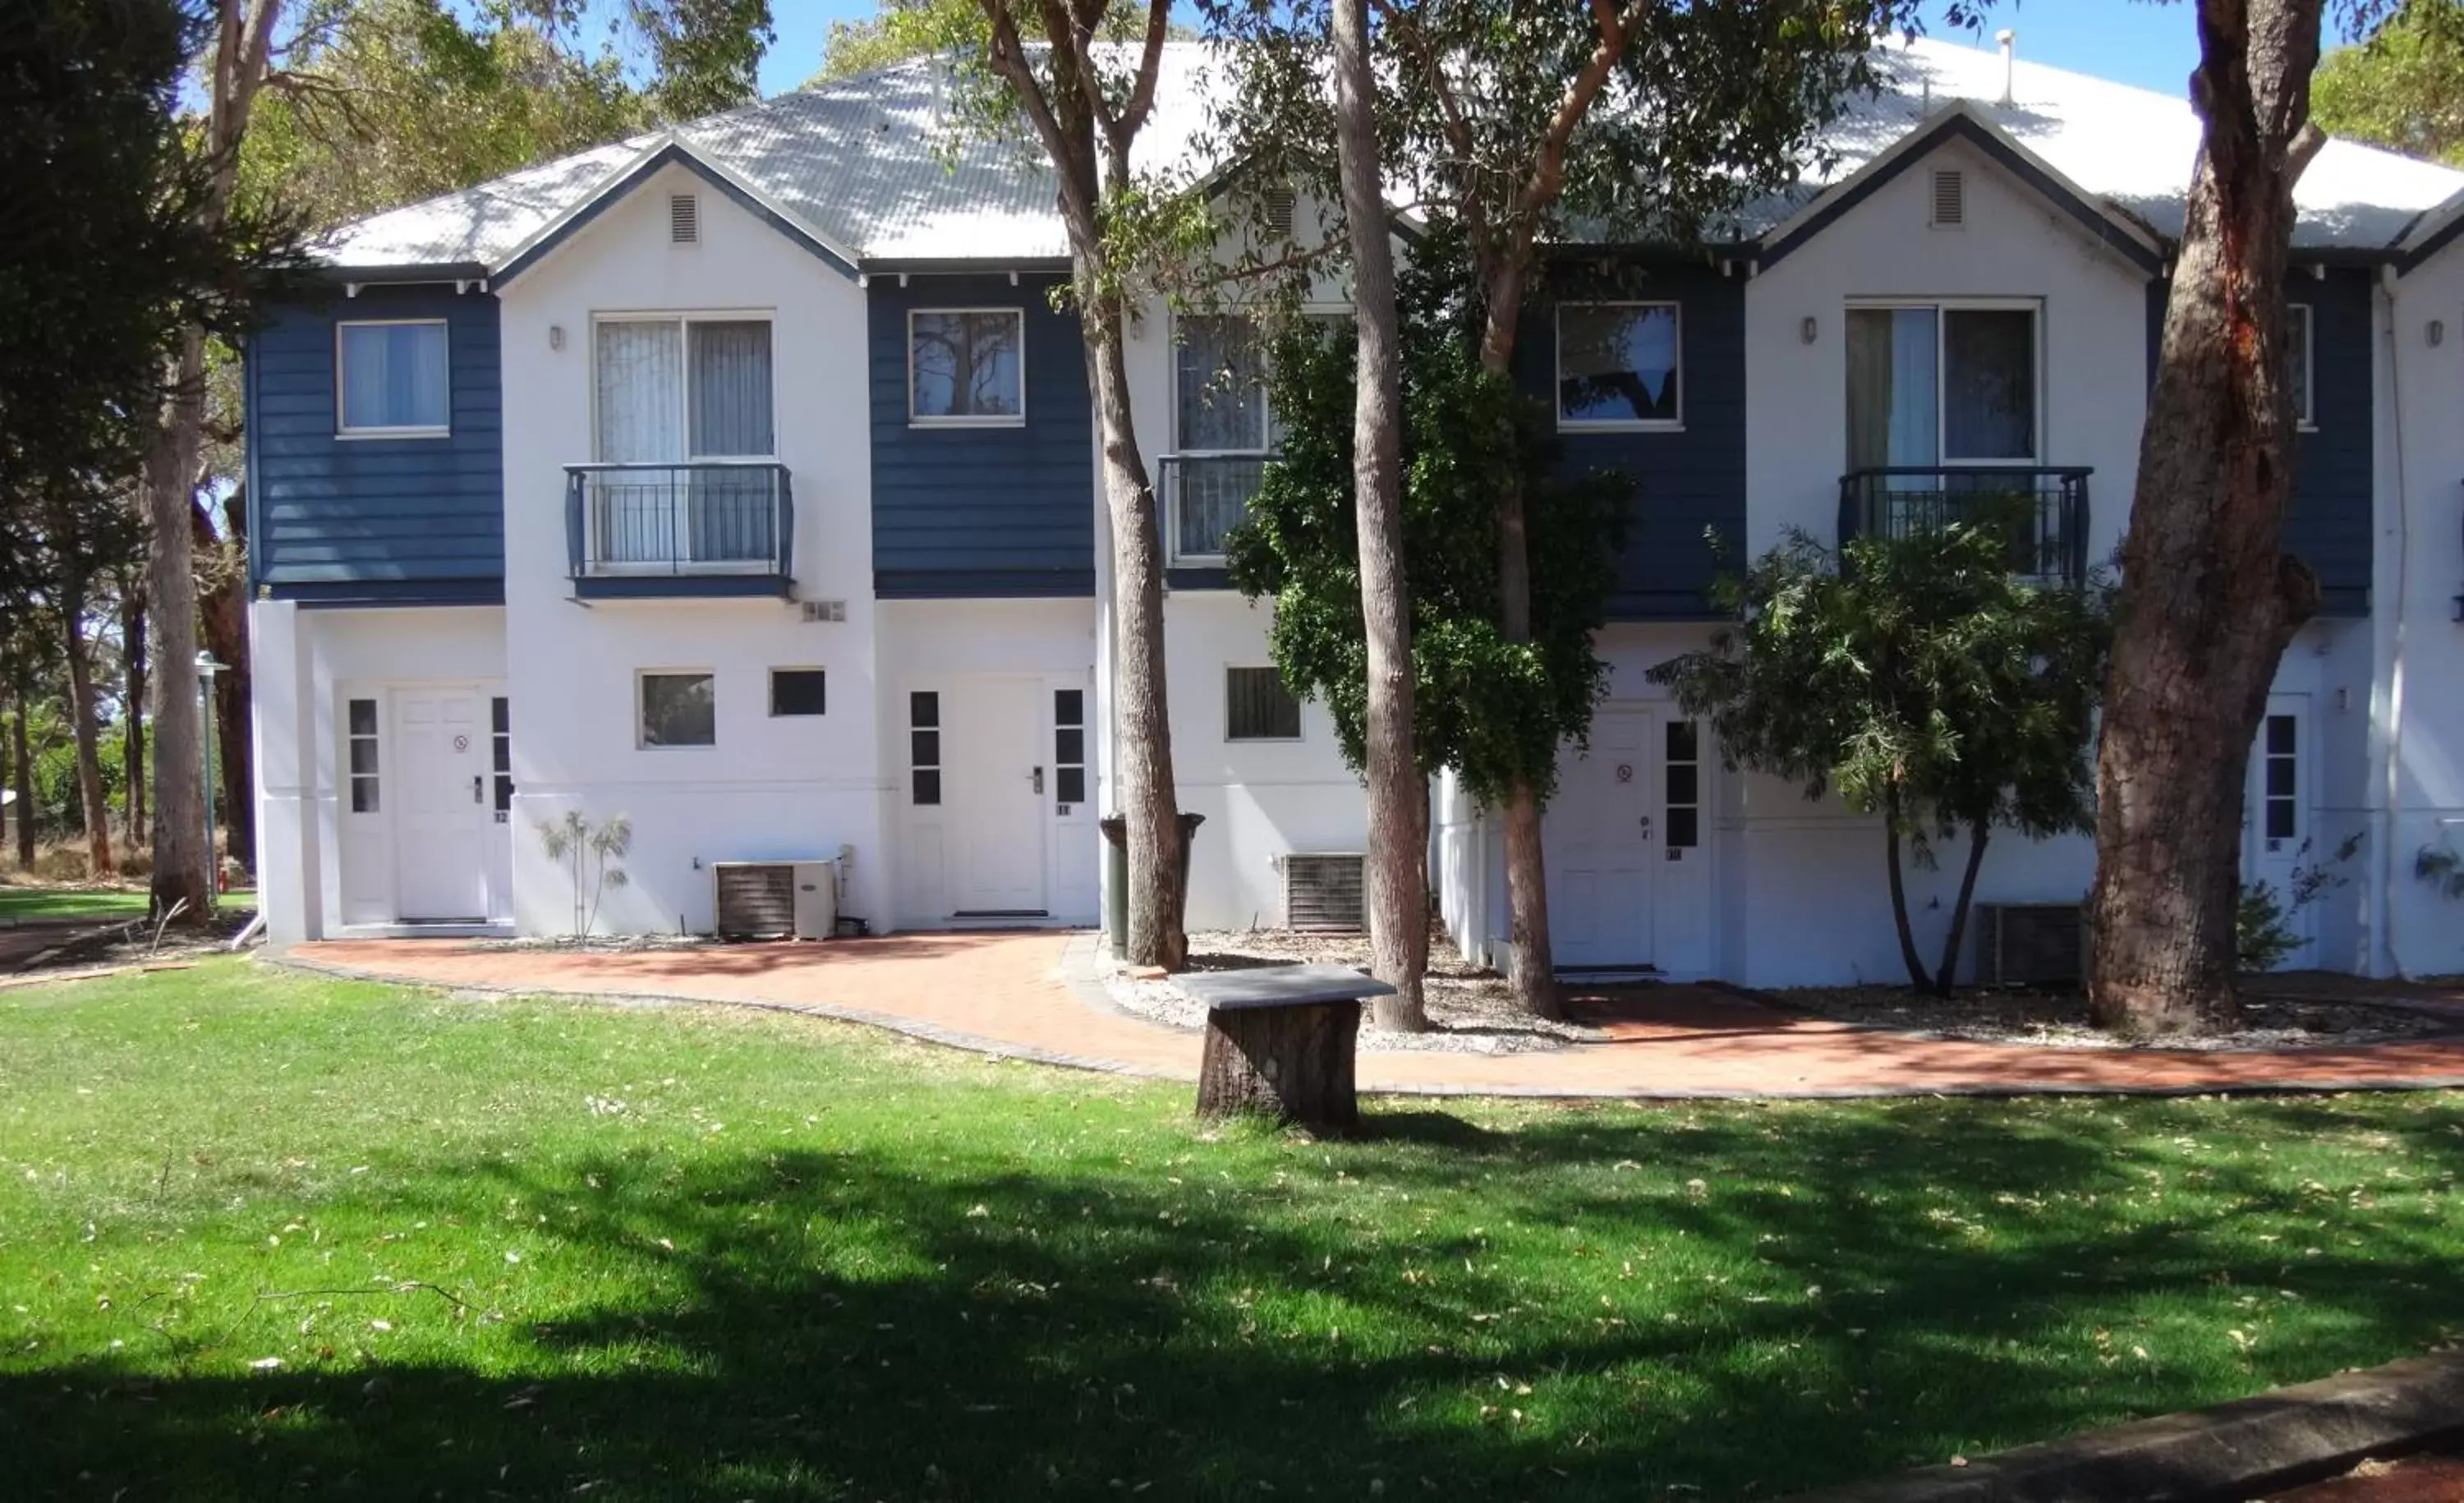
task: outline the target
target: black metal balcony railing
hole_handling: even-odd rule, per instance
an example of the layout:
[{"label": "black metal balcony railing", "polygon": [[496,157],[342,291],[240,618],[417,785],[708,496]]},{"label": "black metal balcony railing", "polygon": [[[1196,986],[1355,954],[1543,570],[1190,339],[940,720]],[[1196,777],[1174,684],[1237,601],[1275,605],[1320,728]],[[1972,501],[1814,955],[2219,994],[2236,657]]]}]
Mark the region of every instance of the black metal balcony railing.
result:
[{"label": "black metal balcony railing", "polygon": [[1163,510],[1166,555],[1172,564],[1221,563],[1227,535],[1239,524],[1261,483],[1269,455],[1259,453],[1166,454],[1158,459],[1158,492]]},{"label": "black metal balcony railing", "polygon": [[2013,572],[2035,579],[2075,585],[2086,580],[2089,516],[2088,467],[1894,466],[1856,470],[1841,475],[1838,524],[1841,543],[1859,537],[1903,537],[1954,523],[1977,523],[2000,527],[2009,537]]},{"label": "black metal balcony railing", "polygon": [[788,470],[774,461],[697,461],[685,463],[598,463],[566,465],[566,517],[571,575],[574,579],[668,575],[741,575],[788,577],[792,574],[793,503]]}]

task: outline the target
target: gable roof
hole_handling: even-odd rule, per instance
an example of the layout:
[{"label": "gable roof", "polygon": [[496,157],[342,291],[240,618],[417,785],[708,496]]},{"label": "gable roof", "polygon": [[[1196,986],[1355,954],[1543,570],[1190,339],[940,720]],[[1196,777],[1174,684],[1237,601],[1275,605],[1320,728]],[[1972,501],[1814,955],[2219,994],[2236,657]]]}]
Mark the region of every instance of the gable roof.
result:
[{"label": "gable roof", "polygon": [[[322,245],[320,255],[337,276],[505,276],[657,168],[672,161],[693,169],[829,259],[857,268],[961,263],[1011,266],[1066,259],[1068,249],[1048,165],[1024,144],[956,140],[945,124],[946,71],[940,59],[921,58],[568,157],[342,228]],[[1883,48],[1877,59],[1882,87],[1854,100],[1826,133],[1798,188],[1744,206],[1727,236],[1784,254],[1947,132],[1969,140],[2070,210],[2098,237],[2136,261],[2157,254],[2179,232],[2200,126],[2187,100],[2023,61],[2012,65],[2009,105],[1999,52],[1960,42],[1923,38]],[[2331,141],[2312,163],[2297,189],[2296,253],[2393,256],[2421,246],[2417,225],[2445,215],[2464,224],[2464,173],[2348,142]],[[1155,117],[1139,140],[1139,168],[1177,166],[1201,178],[1209,165],[1195,161],[1216,70],[1202,42],[1167,45]]]}]

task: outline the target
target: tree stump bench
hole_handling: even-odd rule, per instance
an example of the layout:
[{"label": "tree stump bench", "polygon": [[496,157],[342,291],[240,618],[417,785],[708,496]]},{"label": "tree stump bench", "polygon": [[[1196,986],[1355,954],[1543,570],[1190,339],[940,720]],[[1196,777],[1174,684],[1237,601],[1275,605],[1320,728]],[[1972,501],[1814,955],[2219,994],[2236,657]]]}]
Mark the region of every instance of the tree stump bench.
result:
[{"label": "tree stump bench", "polygon": [[1394,992],[1393,986],[1344,966],[1313,963],[1178,976],[1177,984],[1208,1006],[1197,1110],[1202,1119],[1265,1114],[1326,1135],[1347,1134],[1358,1124],[1353,1055],[1363,1001]]}]

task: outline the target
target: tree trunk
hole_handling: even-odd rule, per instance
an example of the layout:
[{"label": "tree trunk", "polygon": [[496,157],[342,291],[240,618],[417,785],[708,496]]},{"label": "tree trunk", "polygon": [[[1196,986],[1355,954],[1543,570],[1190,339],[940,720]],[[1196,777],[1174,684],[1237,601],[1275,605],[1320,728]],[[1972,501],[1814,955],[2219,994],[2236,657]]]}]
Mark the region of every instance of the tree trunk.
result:
[{"label": "tree trunk", "polygon": [[146,648],[146,614],[142,587],[133,577],[123,585],[121,622],[124,711],[123,771],[126,843],[132,851],[146,841],[145,713],[147,670]]},{"label": "tree trunk", "polygon": [[159,916],[179,912],[175,922],[203,924],[211,917],[214,889],[202,805],[202,732],[196,670],[197,614],[190,512],[203,416],[203,336],[192,328],[184,338],[162,419],[149,446],[144,468],[148,532],[148,596],[157,683],[154,749],[153,911]]},{"label": "tree trunk", "polygon": [[2322,138],[2307,123],[2309,80],[2319,49],[2321,0],[2199,0],[2201,60],[2190,86],[2204,126],[2143,438],[2132,513],[2122,549],[2122,587],[2100,745],[2091,1015],[2099,1026],[2149,1036],[2220,1025],[2233,1013],[2234,921],[2246,763],[2279,656],[2318,604],[2315,575],[2280,550],[2294,455],[2284,357],[2285,288],[2295,182]]},{"label": "tree trunk", "polygon": [[30,692],[22,678],[12,686],[13,712],[11,729],[11,749],[16,814],[15,830],[16,859],[21,870],[31,870],[36,861],[36,839],[33,774],[29,722]]},{"label": "tree trunk", "polygon": [[1990,827],[1982,822],[1970,826],[1970,844],[1955,905],[1935,979],[1937,995],[1950,996],[1955,987],[1959,958],[1964,940],[1975,886],[1990,838]]},{"label": "tree trunk", "polygon": [[63,650],[69,679],[69,712],[75,744],[81,814],[88,850],[90,879],[100,881],[118,876],[110,835],[111,816],[101,770],[99,728],[89,648],[85,640],[83,619],[86,598],[84,581],[73,578],[62,583],[61,615]]},{"label": "tree trunk", "polygon": [[1184,969],[1187,956],[1179,824],[1167,697],[1161,544],[1153,491],[1133,430],[1124,346],[1126,320],[1123,298],[1084,272],[1079,276],[1089,378],[1098,416],[1104,481],[1111,532],[1114,585],[1114,695],[1129,885],[1127,960],[1131,964]]},{"label": "tree trunk", "polygon": [[1360,1007],[1356,1002],[1341,1002],[1310,1006],[1210,1009],[1203,1041],[1197,1113],[1200,1117],[1215,1118],[1245,1115],[1269,1115],[1329,1137],[1355,1131],[1358,1121],[1354,1061]]},{"label": "tree trunk", "polygon": [[1885,801],[1886,854],[1887,880],[1898,941],[1912,989],[1929,990],[1933,982],[1925,969],[1914,940],[1904,888],[1902,851],[1902,806],[1897,783],[1886,784]]},{"label": "tree trunk", "polygon": [[1367,660],[1365,772],[1368,793],[1368,882],[1375,975],[1397,989],[1374,1002],[1375,1023],[1382,1028],[1419,1031],[1428,1027],[1421,989],[1428,957],[1427,786],[1419,772],[1416,733],[1409,592],[1406,574],[1400,457],[1400,357],[1393,254],[1383,197],[1365,0],[1335,0],[1331,18],[1340,177],[1351,248],[1357,353],[1354,427],[1355,514]]},{"label": "tree trunk", "polygon": [[220,555],[200,603],[200,625],[205,647],[225,667],[215,679],[214,738],[219,779],[216,812],[227,833],[227,856],[248,870],[254,871],[252,704],[244,559],[245,541],[244,494],[235,489],[226,503],[224,530],[216,534],[203,506],[192,506],[192,547]]}]

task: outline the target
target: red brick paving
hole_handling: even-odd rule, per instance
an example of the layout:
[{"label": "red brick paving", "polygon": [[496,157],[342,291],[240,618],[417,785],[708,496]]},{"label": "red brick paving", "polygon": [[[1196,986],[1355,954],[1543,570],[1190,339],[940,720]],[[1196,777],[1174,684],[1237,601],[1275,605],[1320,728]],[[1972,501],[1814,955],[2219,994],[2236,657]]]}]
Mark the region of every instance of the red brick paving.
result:
[{"label": "red brick paving", "polygon": [[[1920,1039],[1783,1012],[1704,987],[1668,986],[1620,994],[1609,1041],[1552,1051],[1504,1055],[1368,1052],[1359,1057],[1358,1084],[1368,1092],[1595,1097],[1774,1096],[2464,1087],[2464,1038],[2261,1053],[2058,1049]],[[1006,1054],[1165,1078],[1196,1079],[1199,1036],[1105,1008],[1098,990],[1066,974],[1065,954],[1085,937],[1049,933],[907,934],[820,945],[766,944],[641,952],[510,951],[446,939],[331,941],[294,946],[289,958],[316,968],[445,987],[676,999],[781,1007],[875,1024],[944,1043]]]}]

